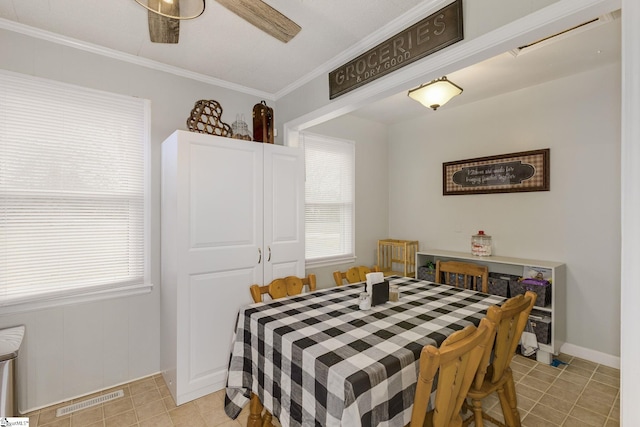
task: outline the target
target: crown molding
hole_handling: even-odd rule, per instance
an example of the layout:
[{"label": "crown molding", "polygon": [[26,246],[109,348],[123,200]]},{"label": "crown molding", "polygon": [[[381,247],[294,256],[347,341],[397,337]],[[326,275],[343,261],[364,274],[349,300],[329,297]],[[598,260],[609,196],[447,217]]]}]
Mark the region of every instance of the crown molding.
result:
[{"label": "crown molding", "polygon": [[254,96],[267,100],[274,101],[275,98],[273,94],[257,90],[191,71],[185,69],[109,48],[76,39],[33,27],[20,23],[6,19],[0,17],[0,29],[6,30],[65,46],[140,66],[151,69],[164,72],[204,83],[213,85]]}]

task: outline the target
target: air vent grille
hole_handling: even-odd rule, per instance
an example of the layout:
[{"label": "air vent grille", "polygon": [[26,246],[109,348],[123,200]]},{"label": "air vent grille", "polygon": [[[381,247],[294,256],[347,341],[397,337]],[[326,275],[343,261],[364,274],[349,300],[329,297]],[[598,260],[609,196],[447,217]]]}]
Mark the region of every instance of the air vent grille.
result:
[{"label": "air vent grille", "polygon": [[114,392],[103,395],[80,402],[64,407],[57,409],[56,413],[56,417],[59,417],[65,415],[94,406],[119,398],[124,396],[123,390],[119,390]]}]

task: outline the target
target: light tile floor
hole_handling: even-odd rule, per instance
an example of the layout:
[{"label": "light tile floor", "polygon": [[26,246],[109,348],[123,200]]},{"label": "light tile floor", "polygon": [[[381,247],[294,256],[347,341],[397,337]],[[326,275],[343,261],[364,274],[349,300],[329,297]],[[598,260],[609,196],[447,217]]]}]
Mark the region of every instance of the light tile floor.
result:
[{"label": "light tile floor", "polygon": [[[518,397],[518,404],[523,427],[574,426],[584,427],[588,426],[607,427],[619,426],[620,397],[619,392],[619,370],[561,354],[559,359],[569,364],[555,368],[520,356],[515,357],[512,364]],[[246,425],[248,414],[248,404],[236,421],[229,419],[223,411],[224,391],[215,392],[177,408],[161,375],[155,375],[102,393],[122,389],[126,395],[121,398],[57,418],[56,409],[74,402],[66,402],[28,414],[31,427],[123,427],[128,426],[143,427],[238,427]],[[503,419],[497,397],[493,396],[485,401],[485,410],[497,419]],[[76,401],[82,401],[93,396],[88,396]],[[486,426],[494,426],[487,422]]]}]

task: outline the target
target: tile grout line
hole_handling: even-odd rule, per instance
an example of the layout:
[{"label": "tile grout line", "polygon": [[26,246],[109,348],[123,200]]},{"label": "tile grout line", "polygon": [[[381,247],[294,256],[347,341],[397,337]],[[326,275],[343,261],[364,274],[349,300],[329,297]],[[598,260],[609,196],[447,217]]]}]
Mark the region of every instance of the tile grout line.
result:
[{"label": "tile grout line", "polygon": [[[594,374],[597,372],[597,368],[601,365],[600,364],[596,364],[596,366],[590,376],[587,382],[579,394],[578,397],[570,409],[563,423],[564,424],[569,417],[571,412],[575,409],[576,406],[591,411],[587,408],[584,408],[580,406],[577,405],[578,400],[579,401],[588,385],[593,379]],[[605,422],[602,426],[606,425],[609,416],[605,416]],[[609,413],[611,412],[611,408],[610,407]],[[614,400],[614,405],[615,403],[615,398]],[[579,420],[583,422],[585,421]]]}]

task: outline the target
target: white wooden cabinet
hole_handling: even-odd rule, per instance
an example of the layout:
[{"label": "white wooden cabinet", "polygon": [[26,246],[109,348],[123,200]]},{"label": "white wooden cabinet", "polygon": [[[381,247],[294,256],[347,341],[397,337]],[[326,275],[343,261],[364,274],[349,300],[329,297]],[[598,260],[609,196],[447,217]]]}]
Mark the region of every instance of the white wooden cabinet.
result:
[{"label": "white wooden cabinet", "polygon": [[241,306],[252,302],[249,285],[269,283],[273,278],[291,275],[304,276],[304,159],[301,149],[239,140],[177,130],[162,143],[161,259],[161,369],[175,402],[179,405],[224,387],[232,337],[238,310]]},{"label": "white wooden cabinet", "polygon": [[539,343],[539,349],[537,353],[537,360],[544,363],[551,363],[553,354],[559,354],[561,345],[565,342],[566,318],[566,268],[565,263],[498,256],[479,257],[467,253],[433,249],[431,250],[424,250],[416,253],[416,279],[418,275],[418,268],[426,265],[437,260],[457,260],[468,261],[488,266],[490,272],[495,272],[505,274],[510,274],[522,276],[525,266],[550,269],[552,282],[551,303],[545,307],[535,306],[532,311],[533,315],[543,315],[551,317],[551,338],[549,344]]}]

